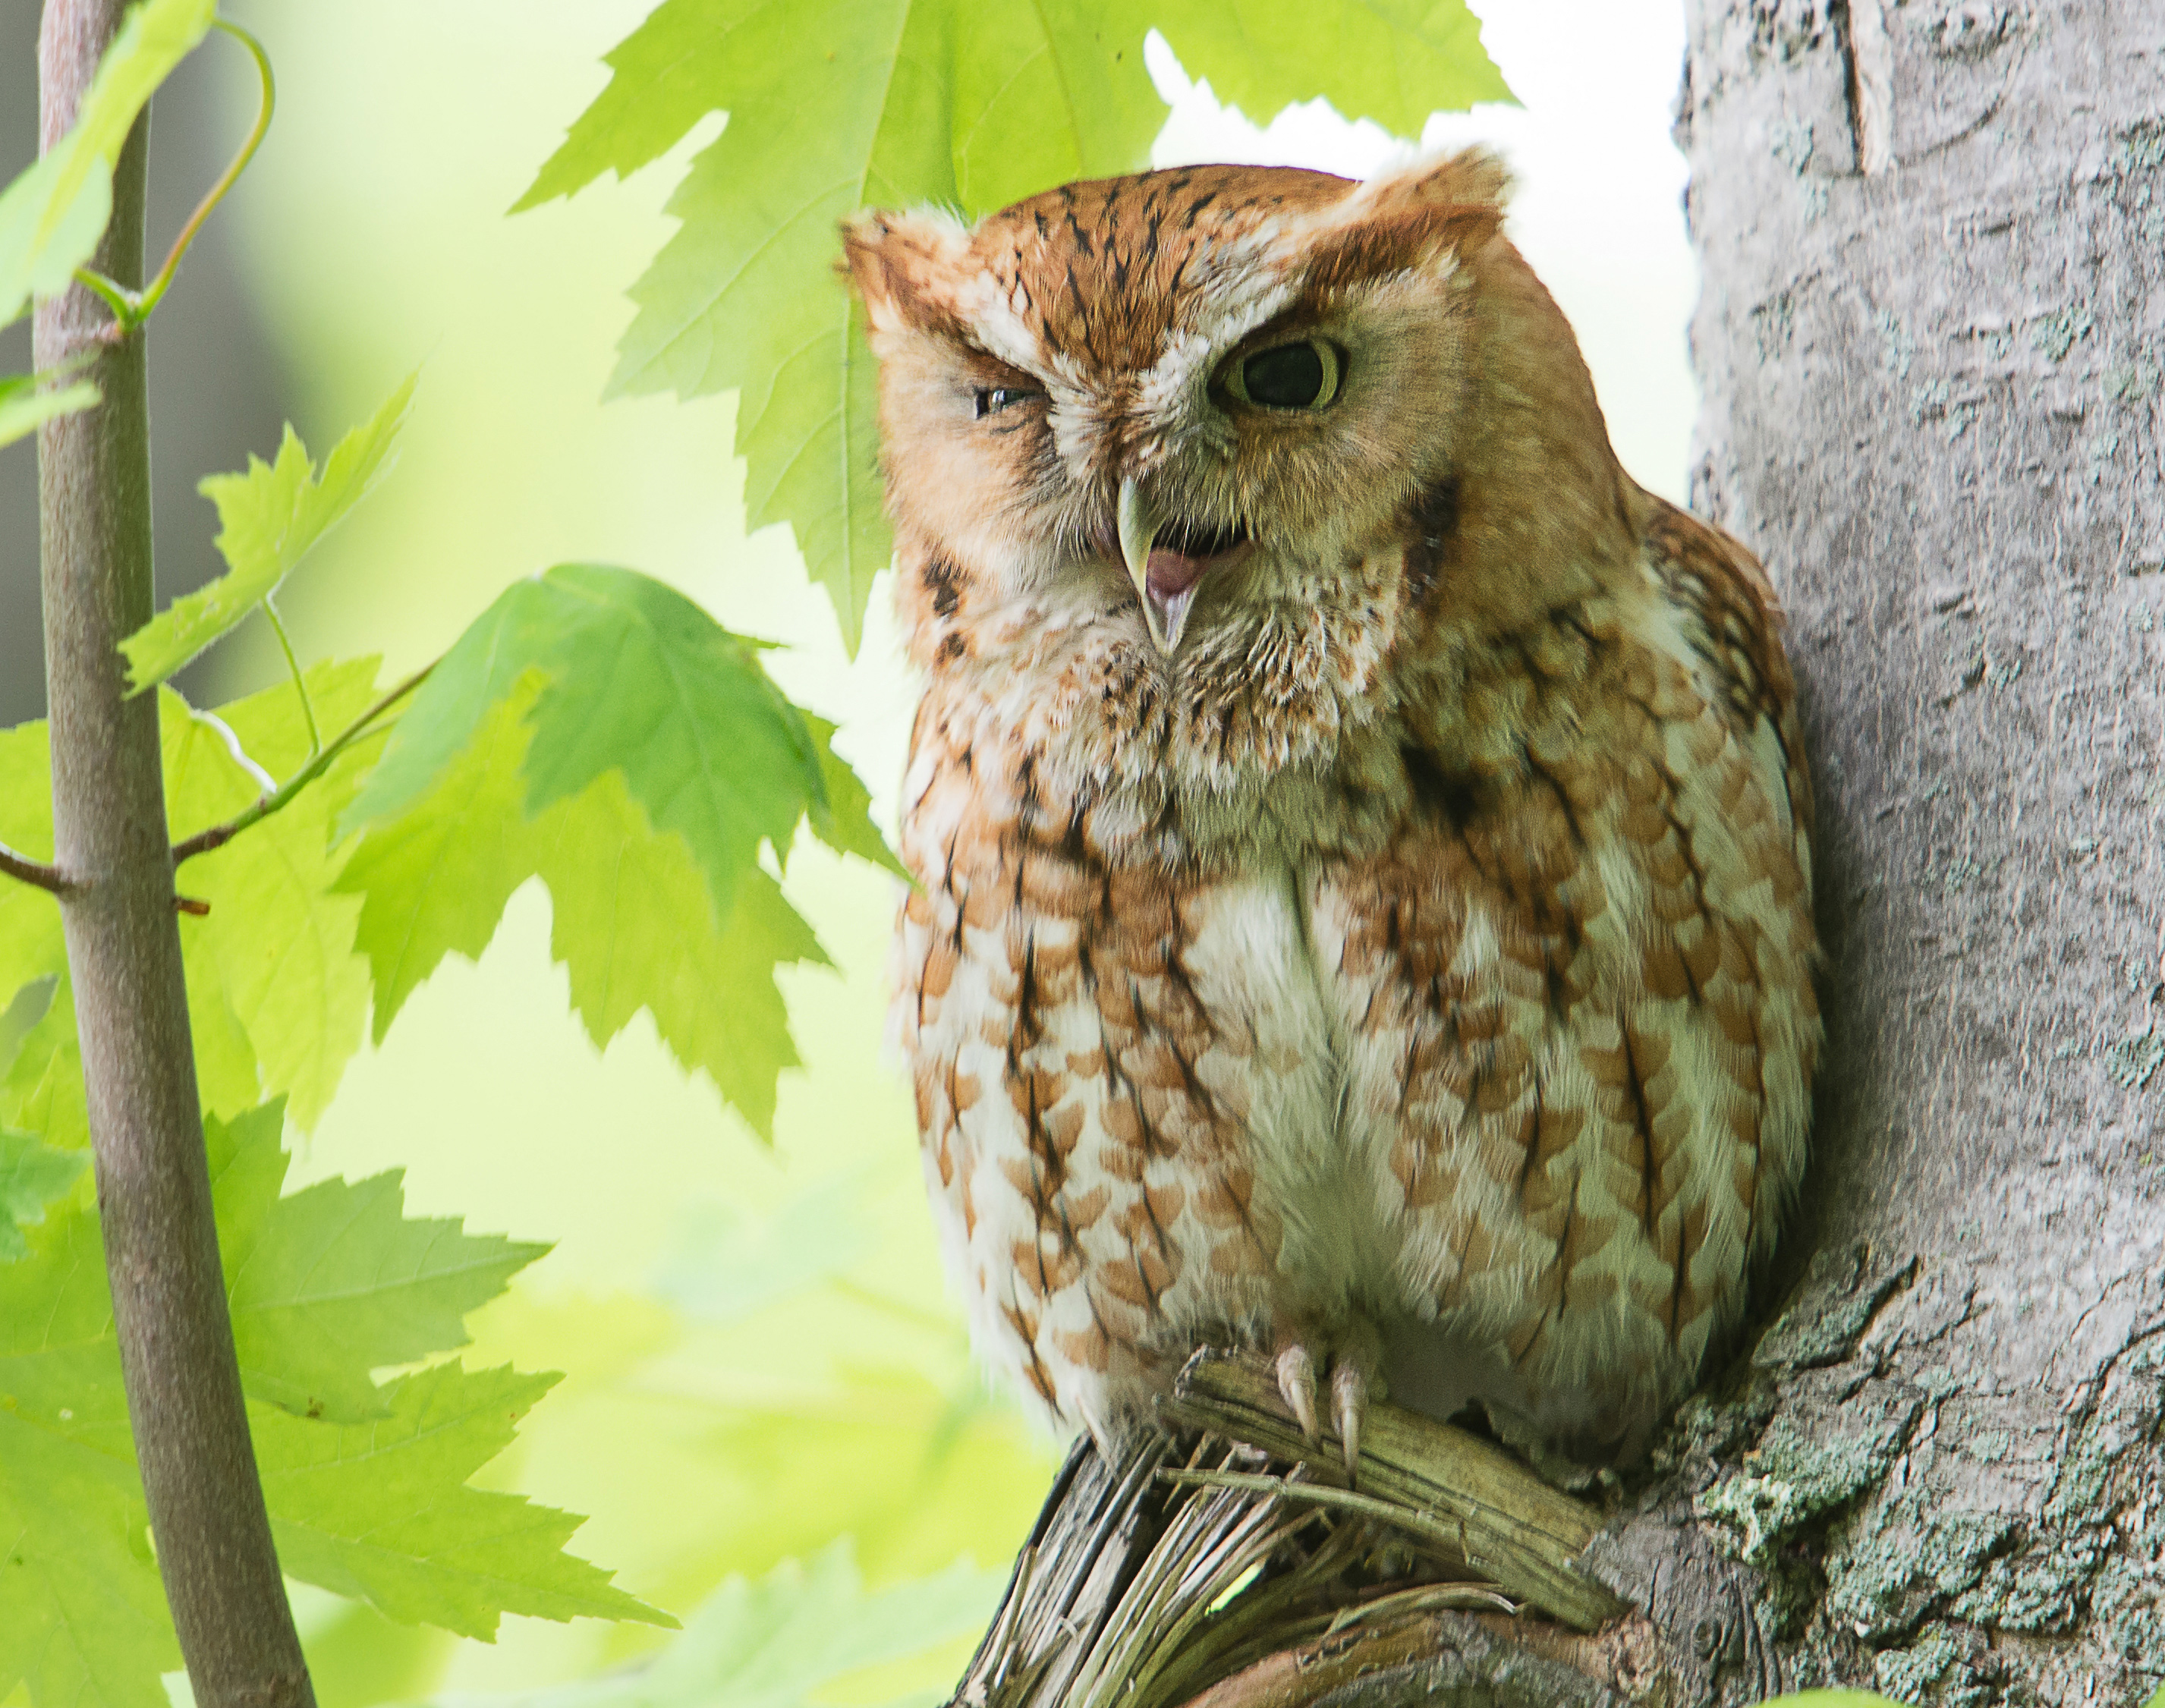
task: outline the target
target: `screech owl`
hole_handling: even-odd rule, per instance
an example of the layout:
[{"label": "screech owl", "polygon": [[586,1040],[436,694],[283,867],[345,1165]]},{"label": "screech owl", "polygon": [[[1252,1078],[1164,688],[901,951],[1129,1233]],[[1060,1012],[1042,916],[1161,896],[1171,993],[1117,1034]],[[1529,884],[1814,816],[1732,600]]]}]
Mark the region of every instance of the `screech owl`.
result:
[{"label": "screech owl", "polygon": [[1570,328],[1501,229],[1507,174],[1479,150],[1353,182],[1309,171],[1202,166],[1063,187],[967,226],[935,212],[861,215],[844,235],[880,368],[880,422],[903,625],[924,681],[903,791],[902,851],[918,880],[897,929],[893,1024],[913,1074],[927,1183],[977,1348],[1062,1420],[1114,1434],[1203,1343],[1261,1348],[1312,1437],[1320,1391],[1350,1463],[1367,1399],[1379,1389],[1439,1416],[1479,1399],[1505,1430],[1594,1453],[1634,1451],[1730,1322],[1800,1175],[1820,1023],[1811,980],[1810,797],[1771,590],[1741,546],[1639,488],[1620,469]]}]

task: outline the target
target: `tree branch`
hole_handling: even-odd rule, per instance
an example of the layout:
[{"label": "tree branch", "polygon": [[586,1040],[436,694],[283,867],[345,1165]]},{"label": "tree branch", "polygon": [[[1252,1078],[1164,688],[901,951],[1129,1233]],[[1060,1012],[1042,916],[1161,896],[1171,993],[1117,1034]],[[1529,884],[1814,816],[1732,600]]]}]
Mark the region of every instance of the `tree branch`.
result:
[{"label": "tree branch", "polygon": [[[1630,1669],[1655,1638],[1651,1624],[1582,1563],[1602,1516],[1553,1488],[1494,1444],[1380,1400],[1370,1406],[1360,1448],[1358,1489],[1349,1489],[1336,1438],[1307,1441],[1283,1401],[1270,1365],[1251,1353],[1197,1352],[1156,1405],[1156,1430],[1128,1431],[1105,1458],[1086,1437],[1056,1480],[995,1618],[952,1701],[999,1708],[1302,1708],[1383,1668],[1442,1666],[1433,1682],[1474,1692],[1509,1676],[1518,1700],[1582,1708],[1614,1700],[1603,1681]],[[1383,1704],[1458,1699],[1415,1683]]]},{"label": "tree branch", "polygon": [[[84,1069],[103,1234],[129,1418],[161,1572],[196,1700],[203,1708],[313,1708],[313,1695],[287,1601],[252,1449],[218,1248],[181,957],[155,697],[127,700],[119,640],[148,620],[153,607],[145,339],[106,340],[104,314],[90,291],[79,287],[38,303],[34,327],[37,366],[55,366],[92,351],[103,403],[40,428],[42,578],[57,868],[72,880],[61,902]],[[124,11],[124,0],[47,0],[40,40],[42,146],[50,150],[69,130]],[[113,172],[112,220],[94,261],[98,274],[126,287],[142,279],[148,112],[132,130]]]},{"label": "tree branch", "polygon": [[284,808],[356,742],[380,731],[370,727],[424,682],[435,667],[433,662],[390,690],[318,752],[303,768],[286,783],[266,794],[232,820],[196,833],[174,846],[171,856],[175,867],[187,860],[221,846],[245,829]]},{"label": "tree branch", "polygon": [[[1622,1600],[1583,1571],[1577,1561],[1600,1527],[1600,1514],[1550,1486],[1508,1452],[1466,1432],[1383,1402],[1372,1408],[1360,1451],[1360,1491],[1409,1512],[1400,1524],[1418,1534],[1433,1531],[1455,1542],[1457,1552],[1506,1592],[1578,1630],[1591,1631],[1630,1610]],[[1274,1380],[1252,1359],[1206,1351],[1192,1358],[1158,1410],[1164,1423],[1241,1441],[1284,1461],[1307,1461],[1316,1480],[1344,1483],[1343,1472],[1330,1458],[1336,1437],[1327,1434],[1324,1452],[1306,1442],[1278,1395]]]},{"label": "tree branch", "polygon": [[47,890],[57,896],[67,894],[72,886],[55,867],[34,861],[0,843],[0,872],[23,883]]}]

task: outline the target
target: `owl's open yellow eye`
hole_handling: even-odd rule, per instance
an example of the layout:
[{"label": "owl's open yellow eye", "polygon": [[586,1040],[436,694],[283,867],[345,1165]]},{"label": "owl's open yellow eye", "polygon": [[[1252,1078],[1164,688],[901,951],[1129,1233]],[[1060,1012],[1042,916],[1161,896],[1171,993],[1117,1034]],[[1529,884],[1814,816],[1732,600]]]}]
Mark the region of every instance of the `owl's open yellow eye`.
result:
[{"label": "owl's open yellow eye", "polygon": [[1040,397],[1042,393],[1030,389],[1017,387],[978,388],[974,394],[976,418],[980,419],[1013,406]]},{"label": "owl's open yellow eye", "polygon": [[1259,408],[1278,410],[1319,410],[1334,402],[1341,386],[1343,363],[1338,346],[1322,340],[1306,340],[1254,351],[1229,366],[1223,379],[1227,391],[1239,402]]}]

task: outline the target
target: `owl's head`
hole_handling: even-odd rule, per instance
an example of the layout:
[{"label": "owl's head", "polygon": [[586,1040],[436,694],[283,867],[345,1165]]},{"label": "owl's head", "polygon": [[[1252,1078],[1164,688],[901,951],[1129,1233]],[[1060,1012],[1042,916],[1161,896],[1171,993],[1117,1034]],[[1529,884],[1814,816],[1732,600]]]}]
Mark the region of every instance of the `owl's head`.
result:
[{"label": "owl's head", "polygon": [[[1340,622],[1396,623],[1413,570],[1436,580],[1444,539],[1471,524],[1509,533],[1530,498],[1609,482],[1590,506],[1616,513],[1607,438],[1568,328],[1499,230],[1508,177],[1493,156],[1473,150],[1360,182],[1291,168],[1200,166],[1070,185],[1022,202],[971,227],[936,212],[864,214],[845,227],[847,266],[863,298],[880,373],[883,466],[903,561],[925,569],[919,631],[966,604],[983,620],[1027,612],[1034,623],[1124,626],[1146,667],[1173,684],[1203,656],[1245,657],[1262,630],[1304,613]],[[1558,467],[1590,436],[1582,480]],[[1467,586],[1454,596],[1493,601],[1509,591]]]}]

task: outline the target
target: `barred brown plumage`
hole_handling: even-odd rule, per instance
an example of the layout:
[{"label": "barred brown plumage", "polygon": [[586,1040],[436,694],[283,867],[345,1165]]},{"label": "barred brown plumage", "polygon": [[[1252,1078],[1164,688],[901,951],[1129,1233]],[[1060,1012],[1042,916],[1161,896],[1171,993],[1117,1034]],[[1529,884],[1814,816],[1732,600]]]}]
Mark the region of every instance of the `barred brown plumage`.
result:
[{"label": "barred brown plumage", "polygon": [[1800,1173],[1819,1022],[1812,985],[1809,791],[1772,594],[1742,547],[1638,488],[1618,466],[1569,327],[1500,230],[1504,175],[1478,152],[1355,183],[1291,169],[1201,167],[1061,187],[967,228],[935,214],[865,215],[845,235],[881,366],[882,438],[903,619],[925,682],[903,795],[903,853],[917,877],[896,936],[894,1025],[914,1074],[929,1186],[978,1347],[1061,1417],[1109,1434],[1209,1342],[1275,1351],[1290,1401],[1311,1409],[1320,1378],[1349,1432],[1377,1384],[1438,1416],[1479,1399],[1506,1432],[1626,1452],[1693,1380],[1770,1243]]}]

